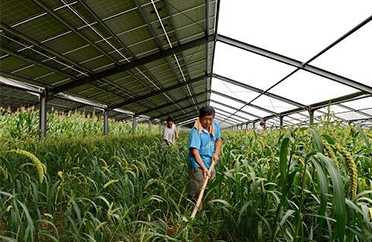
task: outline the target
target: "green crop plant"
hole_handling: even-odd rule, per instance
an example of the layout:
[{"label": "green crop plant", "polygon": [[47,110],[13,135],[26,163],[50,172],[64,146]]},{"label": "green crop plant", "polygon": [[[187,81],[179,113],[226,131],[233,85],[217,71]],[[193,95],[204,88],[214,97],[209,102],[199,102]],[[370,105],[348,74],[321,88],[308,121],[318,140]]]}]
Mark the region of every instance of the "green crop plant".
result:
[{"label": "green crop plant", "polygon": [[[327,125],[322,126],[285,128],[267,131],[260,135],[248,130],[222,131],[223,147],[219,162],[216,166],[217,175],[211,182],[203,200],[203,209],[191,220],[190,215],[195,205],[187,196],[187,151],[188,132],[182,132],[176,146],[169,149],[163,145],[161,135],[155,132],[152,136],[141,132],[135,136],[124,135],[122,130],[103,138],[101,130],[94,135],[88,135],[90,129],[102,129],[94,123],[100,118],[95,116],[53,113],[58,130],[64,130],[42,140],[30,136],[18,138],[9,136],[1,127],[0,164],[0,239],[7,241],[372,241],[372,196],[371,130],[354,127],[347,128],[327,120]],[[33,160],[28,156],[17,154],[16,150],[28,151],[49,169],[43,171],[43,179],[41,183]],[[357,174],[356,192],[350,197],[348,192],[355,188],[349,158],[353,159]],[[83,121],[86,131],[72,135]],[[1,120],[13,118],[11,113],[4,111]],[[66,117],[58,123],[58,117]],[[88,124],[90,118],[94,124]],[[341,149],[336,148],[337,143]]]},{"label": "green crop plant", "polygon": [[[53,108],[47,112],[47,135],[50,137],[62,137],[64,136],[68,138],[75,137],[103,136],[103,117],[98,115],[93,112],[92,114],[78,111],[70,111],[66,113],[55,110]],[[0,108],[0,137],[2,141],[12,140],[13,144],[6,143],[0,144],[10,146],[14,145],[14,142],[28,142],[39,138],[39,111],[32,107],[22,107],[13,112],[9,109]],[[129,136],[132,132],[132,121],[117,121],[113,119],[108,119],[109,135],[124,134]],[[143,135],[148,134],[148,125],[146,124],[138,123],[136,133]],[[159,129],[158,125],[152,125],[153,133],[159,133]]]}]

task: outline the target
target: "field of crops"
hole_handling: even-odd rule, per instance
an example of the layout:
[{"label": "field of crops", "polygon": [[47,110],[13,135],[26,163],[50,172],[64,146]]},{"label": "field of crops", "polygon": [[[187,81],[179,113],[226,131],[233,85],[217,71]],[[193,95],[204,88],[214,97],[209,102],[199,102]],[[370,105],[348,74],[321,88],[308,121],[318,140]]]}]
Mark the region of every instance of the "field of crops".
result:
[{"label": "field of crops", "polygon": [[[53,110],[47,114],[47,136],[50,138],[59,137],[75,137],[98,136],[103,136],[103,117],[92,114],[87,114],[80,112],[71,111],[67,113],[60,112],[56,110]],[[39,136],[39,113],[33,107],[29,108],[21,108],[14,112],[9,109],[0,108],[0,140],[31,140]],[[119,135],[132,134],[132,121],[123,122],[119,122],[113,119],[108,119],[108,135]],[[148,134],[148,124],[137,124],[136,134]],[[152,125],[152,133],[159,133],[159,125]]]},{"label": "field of crops", "polygon": [[67,116],[56,113],[48,115],[48,138],[39,141],[37,137],[38,117],[33,110],[25,110],[12,114],[3,110],[0,119],[0,240],[7,241],[372,241],[372,131],[355,126],[344,127],[336,123],[325,121],[321,127],[297,127],[267,131],[259,135],[252,131],[222,131],[223,148],[220,160],[216,166],[217,174],[206,193],[203,208],[193,220],[189,218],[195,204],[187,198],[187,132],[182,132],[179,142],[169,150],[162,145],[160,131],[154,131],[152,136],[147,134],[148,125],[139,128],[145,130],[134,137],[116,127],[114,122],[110,123],[110,134],[106,139],[102,133],[103,121],[96,117],[87,118],[79,114]]}]

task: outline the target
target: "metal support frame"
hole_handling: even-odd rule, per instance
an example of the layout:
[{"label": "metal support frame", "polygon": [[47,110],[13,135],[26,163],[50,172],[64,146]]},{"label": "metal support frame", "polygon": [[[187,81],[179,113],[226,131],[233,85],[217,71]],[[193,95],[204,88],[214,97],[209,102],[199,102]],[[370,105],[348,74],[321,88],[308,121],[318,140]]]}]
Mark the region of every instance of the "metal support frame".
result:
[{"label": "metal support frame", "polygon": [[[271,114],[270,116],[266,116],[265,119],[267,119],[279,116],[280,114],[267,109],[251,103],[248,103],[242,100],[216,91],[212,91],[212,93],[232,100],[243,104],[257,109]],[[257,120],[254,121],[256,121],[262,118],[263,117],[259,117],[256,115],[246,112],[248,114],[252,116],[257,116]],[[296,108],[299,110],[304,110],[301,108]],[[301,121],[299,120],[294,118],[294,120],[296,120]],[[242,110],[238,111],[240,112],[244,111]],[[288,123],[292,124],[289,122],[288,122]],[[214,100],[213,102],[215,102]]]},{"label": "metal support frame", "polygon": [[[198,112],[197,112],[194,110],[193,110],[182,115],[177,115],[178,112],[180,112],[180,110],[177,110],[169,112],[166,114],[162,114],[152,118],[157,119],[164,119],[169,115],[177,117],[177,119],[176,117],[178,123],[182,122],[185,120],[190,119],[190,116],[194,116],[196,117],[198,116]],[[185,111],[190,108],[193,108],[196,104],[196,106],[201,105],[202,105],[206,102],[204,101],[202,101],[195,104],[192,104],[186,107],[183,107],[183,111]]]},{"label": "metal support frame", "polygon": [[[238,121],[238,124],[235,124],[238,126],[239,124],[245,122],[243,121],[242,120],[247,120],[246,118],[236,114],[230,112],[225,110],[219,109],[221,108],[214,107],[214,108],[216,112],[217,113],[221,115],[223,114],[221,113],[232,116],[230,119]],[[239,120],[240,118],[241,120]]]},{"label": "metal support frame", "polygon": [[282,115],[279,116],[280,123],[280,127],[283,127],[283,122],[284,116]]},{"label": "metal support frame", "polygon": [[[211,93],[227,98],[240,103],[260,110],[271,114],[275,116],[279,115],[279,113],[277,113],[268,109],[252,104],[250,104],[247,102],[243,100],[233,97],[217,91],[212,90]],[[253,114],[252,114],[250,113],[251,116],[258,116]]]},{"label": "metal support frame", "polygon": [[[215,55],[217,39],[217,34],[216,34],[218,29],[219,21],[220,9],[220,5],[221,1],[217,1],[216,11],[215,22],[214,30],[215,36],[213,43],[212,52],[211,69],[211,73],[213,73],[213,71]],[[209,97],[208,95],[207,103],[209,103],[210,102],[211,92],[212,91],[210,87],[207,91],[209,92]],[[210,82],[207,82],[211,84],[211,79],[210,77]],[[208,46],[208,43],[207,44]]]},{"label": "metal support frame", "polygon": [[312,125],[314,124],[314,112],[315,110],[311,108],[308,109],[309,115],[309,124]]},{"label": "metal support frame", "polygon": [[[63,61],[63,63],[59,61],[55,60],[59,64],[67,63],[63,65],[67,67],[71,65],[79,69],[74,70],[81,74],[85,73],[90,73],[91,71],[83,66],[50,49],[44,45],[42,45],[36,41],[24,35],[9,27],[3,23],[0,23],[0,27],[7,32],[8,32],[17,37],[28,44],[23,46],[28,48],[38,54],[43,55],[47,59],[53,59],[48,55],[46,55],[36,49],[39,48],[44,52],[47,52],[51,54],[51,56],[55,56],[59,59]],[[69,73],[60,71],[52,66],[46,65],[44,62],[33,59],[27,56],[22,55],[16,52],[10,52],[3,50],[9,54],[27,61],[46,69],[50,70],[52,72],[58,73],[69,78],[76,82],[77,78]],[[44,84],[23,78],[20,76],[13,75],[8,73],[5,73],[0,70],[1,75],[17,80],[21,80],[26,83],[34,84],[40,86],[44,86]],[[119,86],[114,83],[106,78],[100,78],[114,87],[129,96],[133,96],[133,94],[127,92]],[[115,93],[106,91],[105,89],[94,83],[88,83],[91,85],[99,89],[103,92],[112,94],[122,98],[122,96]],[[49,90],[48,95],[48,100],[50,100],[52,94]]]},{"label": "metal support frame", "polygon": [[[232,79],[221,75],[215,74],[213,72],[212,76],[222,81],[227,82],[232,84],[243,88],[249,90],[256,92],[259,94],[268,96],[269,97],[276,99],[283,102],[287,103],[296,107],[304,108],[307,106],[306,105],[296,102],[290,99],[285,98],[279,95],[274,94],[249,85]],[[251,103],[250,101],[247,105]]]},{"label": "metal support frame", "polygon": [[[233,124],[233,126],[237,126],[238,124],[242,123],[242,121],[233,117],[230,116],[232,116],[231,113],[223,112],[225,113],[218,112],[216,116],[218,116],[224,119],[227,119],[225,118],[229,117],[228,120],[231,121],[229,122]],[[217,111],[216,107],[215,110]],[[225,121],[226,123],[226,120]]]},{"label": "metal support frame", "polygon": [[201,81],[211,75],[208,74],[207,75],[203,75],[193,79],[189,80],[186,82],[179,83],[175,85],[165,88],[161,90],[158,90],[154,92],[151,92],[147,94],[128,100],[125,101],[111,106],[110,108],[113,109],[117,108],[146,99],[152,97],[156,96],[160,94],[165,93],[178,88],[191,84]]},{"label": "metal support frame", "polygon": [[149,129],[149,133],[151,136],[152,132],[152,121],[150,120],[148,120]]},{"label": "metal support frame", "polygon": [[[138,0],[134,1],[143,19],[146,23],[148,28],[156,43],[159,50],[162,52],[164,51],[163,45],[160,40],[158,35],[154,29],[153,30],[153,25],[152,25]],[[164,29],[163,21],[160,17],[157,9],[154,2],[152,2],[153,6],[154,9],[152,13],[156,15],[156,17],[160,24],[164,34],[167,40],[167,44],[169,48],[173,48],[173,47],[172,43],[168,37],[168,34],[165,28]],[[177,75],[177,68],[173,67],[172,63],[168,57],[172,57],[168,55],[165,59],[169,66],[171,71],[176,79],[179,79],[179,75]],[[172,54],[177,64],[178,69],[180,73],[182,81],[186,81],[186,79],[176,54]],[[172,20],[172,16],[170,16],[169,21],[172,29],[173,29],[175,36],[176,34],[177,45],[181,45],[180,39],[177,33],[177,29],[175,28]],[[170,13],[169,9],[169,5],[166,0],[166,7],[169,13]],[[169,94],[167,95],[163,95],[171,101],[174,97],[169,98]],[[189,91],[186,95],[192,95],[188,86],[186,86]],[[183,67],[184,65],[187,69],[187,65],[183,62]],[[182,55],[182,51],[178,54]],[[182,56],[182,60],[183,60],[183,56]],[[186,75],[189,76],[189,74]]]},{"label": "metal support frame", "polygon": [[92,41],[85,36],[77,29],[73,26],[61,16],[56,13],[56,12],[52,10],[45,4],[42,1],[36,0],[33,1],[46,11],[53,17],[59,22],[75,34],[79,36],[82,39],[87,42],[87,43],[98,51],[113,62],[117,64],[119,64],[119,62],[108,54],[108,53],[101,48]]},{"label": "metal support frame", "polygon": [[205,93],[204,91],[201,92],[194,94],[196,95],[188,96],[184,97],[180,99],[174,99],[173,102],[168,102],[162,105],[158,106],[157,106],[154,108],[149,109],[136,113],[138,115],[144,115],[151,112],[156,111],[160,111],[160,109],[168,107],[172,105],[180,103],[186,101],[190,100],[191,98],[195,98],[200,97],[206,94]]},{"label": "metal support frame", "polygon": [[104,136],[107,137],[108,135],[108,112],[109,112],[108,108],[105,108],[103,113],[104,119]]},{"label": "metal support frame", "polygon": [[95,73],[88,76],[66,84],[57,87],[50,90],[50,94],[52,95],[56,93],[65,91],[70,89],[76,87],[92,82],[99,79],[103,78],[126,71],[133,68],[158,60],[170,55],[193,48],[206,43],[214,40],[214,34],[209,36],[204,37],[195,40],[170,49],[147,56],[143,58],[134,60],[131,62],[113,67],[104,71]]},{"label": "metal support frame", "polygon": [[[355,88],[367,93],[372,93],[372,87],[364,84],[339,75],[333,73],[319,68],[308,64],[310,61],[304,63],[300,61],[278,54],[255,46],[230,38],[222,35],[217,35],[217,41],[248,51],[271,59],[278,61],[282,63],[287,64],[312,73],[326,78],[348,86]],[[313,60],[314,58],[310,59]]]},{"label": "metal support frame", "polygon": [[[277,82],[265,91],[249,102],[250,103],[257,99],[262,95],[265,94],[271,89],[301,69],[315,74],[329,79],[360,90],[366,93],[372,94],[372,87],[352,80],[330,72],[313,66],[309,65],[309,63],[317,58],[336,45],[357,30],[372,20],[372,16],[370,16],[345,34],[315,55],[306,62],[300,62],[296,60],[290,58],[252,45],[221,35],[217,35],[217,40],[226,44],[260,55],[283,63],[296,67],[296,69]],[[313,115],[310,121],[314,122],[313,121]],[[312,115],[314,113],[309,111]]]},{"label": "metal support frame", "polygon": [[[221,102],[215,100],[211,100],[211,102],[215,103],[233,110],[237,111],[237,108],[231,106]],[[240,110],[241,113],[251,116],[255,118],[260,118],[260,117],[254,114],[247,112],[243,110]],[[248,121],[252,121],[250,120],[252,119],[246,118],[243,119],[248,119]]]},{"label": "metal support frame", "polygon": [[340,106],[342,108],[346,109],[350,111],[355,112],[363,116],[365,116],[369,118],[371,118],[372,116],[371,114],[364,112],[360,110],[357,110],[353,108],[347,106],[343,104],[338,104],[338,106]]},{"label": "metal support frame", "polygon": [[40,104],[39,109],[40,107],[39,114],[39,137],[41,138],[45,138],[46,136],[46,129],[47,131],[46,125],[47,119],[46,114],[47,116],[46,109],[46,103],[47,98],[46,91],[44,91],[40,94],[39,99],[40,97]]},{"label": "metal support frame", "polygon": [[136,134],[137,124],[136,116],[134,115],[133,114],[132,121],[132,135],[135,135]]},{"label": "metal support frame", "polygon": [[216,116],[215,119],[219,122],[223,122],[228,123],[231,125],[228,127],[232,127],[237,124],[236,123],[236,122],[231,121],[233,120],[227,119],[229,120],[224,120],[226,116],[223,116],[219,114],[221,116]]},{"label": "metal support frame", "polygon": [[[294,66],[300,69],[304,70],[340,83],[360,89],[364,93],[371,93],[372,88],[368,86],[362,84],[327,71],[308,65],[311,61],[319,56],[324,52],[332,47],[346,37],[346,35],[341,38],[329,47],[305,63],[303,63],[285,56],[280,55],[245,43],[240,42],[236,40],[232,40],[227,37],[220,35],[214,34],[214,39],[234,46],[275,60],[288,65]],[[47,115],[46,110],[47,100],[47,96],[54,93],[52,92],[58,89],[51,89],[51,92],[46,92],[40,95],[40,137],[42,137],[42,133],[44,133],[44,138],[46,135]],[[310,124],[314,124],[314,111],[319,107],[309,107],[301,107],[295,110],[308,110],[310,117]],[[67,27],[75,32],[73,27],[68,24],[69,23],[63,21],[57,14],[53,14],[50,9],[46,9],[49,13]],[[16,52],[12,52],[11,54],[25,60],[29,61],[35,64],[38,64],[36,59],[33,60],[30,58],[25,59],[26,56],[22,56]],[[349,33],[354,32],[363,25],[367,23],[372,20],[370,16],[369,18],[355,28]],[[371,117],[369,114],[365,115],[361,111],[346,107],[343,105],[339,105],[352,111],[363,115]],[[213,42],[209,41],[204,41],[201,45],[205,45],[207,46],[206,50],[208,51],[208,45],[212,43],[215,45],[215,41]],[[164,55],[165,51],[166,52],[170,50],[162,50],[158,53],[163,54],[161,55],[170,57],[173,53],[169,53],[169,55]],[[38,0],[35,2],[44,8],[46,8],[46,5],[42,4],[43,3]],[[208,8],[206,10],[206,26],[208,26]],[[280,114],[279,118],[281,127],[283,124],[283,117]],[[206,27],[207,38],[213,35],[208,35],[209,31],[209,27]],[[268,91],[260,90],[263,91],[262,95],[270,94]],[[76,87],[82,84],[78,82],[82,79],[78,79],[76,83]],[[43,49],[45,48],[40,44],[36,45],[37,47]],[[171,51],[177,53],[181,53],[176,51],[177,47],[172,49]],[[209,6],[209,2],[205,0],[206,8]],[[43,67],[49,70],[53,71],[53,69],[47,68],[48,66],[44,65]],[[104,133],[108,133],[108,126],[105,132],[105,127],[104,126]],[[207,56],[206,67],[208,67],[208,54]],[[115,61],[112,57],[105,55],[114,61]],[[132,65],[136,66],[141,65],[137,63]],[[89,84],[92,84],[91,80],[89,80]],[[211,77],[207,77],[207,82],[209,79]],[[218,1],[218,9],[219,5],[220,1]],[[97,46],[93,46],[93,47],[97,49]],[[122,67],[120,63],[118,67]],[[44,110],[44,114],[42,114],[42,110]],[[288,111],[293,113],[293,110]],[[165,92],[163,89],[163,95]],[[133,99],[129,99],[130,102]],[[156,108],[150,108],[155,110]],[[118,64],[117,60],[115,63]],[[88,79],[90,77],[85,77]],[[96,43],[92,43],[93,45]],[[185,47],[186,49],[189,47]],[[318,110],[319,112],[322,110]],[[214,54],[214,48],[213,51]]]}]

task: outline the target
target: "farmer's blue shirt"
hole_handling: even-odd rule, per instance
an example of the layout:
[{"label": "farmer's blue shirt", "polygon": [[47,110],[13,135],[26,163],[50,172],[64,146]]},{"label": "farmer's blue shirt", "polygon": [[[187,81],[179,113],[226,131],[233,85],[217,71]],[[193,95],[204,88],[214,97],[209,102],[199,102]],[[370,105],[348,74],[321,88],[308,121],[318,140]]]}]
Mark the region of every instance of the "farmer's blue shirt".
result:
[{"label": "farmer's blue shirt", "polygon": [[189,167],[196,168],[200,168],[190,151],[190,148],[195,148],[199,150],[199,153],[206,168],[209,169],[212,163],[212,161],[211,161],[215,146],[215,141],[221,136],[219,127],[216,121],[214,120],[213,119],[214,131],[214,135],[211,135],[207,130],[203,128],[201,134],[199,134],[197,128],[193,127],[190,132],[189,143],[188,148],[189,146],[189,152],[188,157],[189,163]]}]

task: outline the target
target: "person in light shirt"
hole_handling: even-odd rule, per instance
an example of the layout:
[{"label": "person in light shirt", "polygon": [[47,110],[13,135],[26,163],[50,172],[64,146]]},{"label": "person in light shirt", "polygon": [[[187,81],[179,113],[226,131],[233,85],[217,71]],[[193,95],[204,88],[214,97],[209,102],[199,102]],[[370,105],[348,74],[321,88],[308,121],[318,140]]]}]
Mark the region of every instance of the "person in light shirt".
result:
[{"label": "person in light shirt", "polygon": [[172,117],[169,116],[166,120],[166,125],[164,129],[163,138],[165,145],[170,146],[175,144],[179,137],[178,131],[176,126]]},{"label": "person in light shirt", "polygon": [[266,124],[265,120],[262,119],[259,124],[261,125],[258,127],[257,126],[257,131],[255,132],[260,133],[262,133],[266,128]]}]

